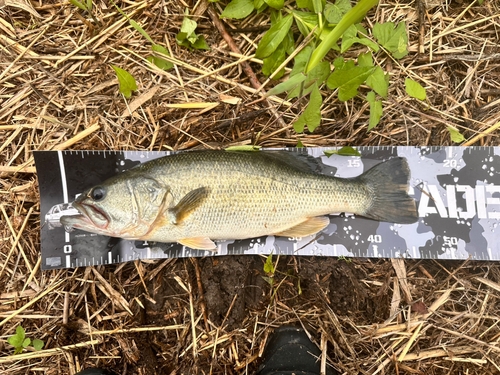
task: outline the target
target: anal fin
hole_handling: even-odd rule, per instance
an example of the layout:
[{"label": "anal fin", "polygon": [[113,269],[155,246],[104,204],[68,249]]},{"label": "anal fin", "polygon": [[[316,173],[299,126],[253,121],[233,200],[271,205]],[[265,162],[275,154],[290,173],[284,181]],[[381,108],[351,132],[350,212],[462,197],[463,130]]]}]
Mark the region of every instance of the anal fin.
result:
[{"label": "anal fin", "polygon": [[292,237],[303,237],[314,234],[321,231],[329,225],[330,221],[328,217],[324,216],[315,217],[309,218],[303,222],[290,228],[273,235],[279,236]]},{"label": "anal fin", "polygon": [[179,243],[183,245],[191,248],[194,249],[204,250],[217,251],[217,247],[215,243],[207,237],[197,237],[195,238],[188,238],[180,240],[178,240]]}]

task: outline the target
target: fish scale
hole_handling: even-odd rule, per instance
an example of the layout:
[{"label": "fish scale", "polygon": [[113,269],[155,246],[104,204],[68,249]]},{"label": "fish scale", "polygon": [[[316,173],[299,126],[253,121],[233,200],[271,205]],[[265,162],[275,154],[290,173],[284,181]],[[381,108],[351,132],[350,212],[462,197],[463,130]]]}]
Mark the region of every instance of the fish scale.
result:
[{"label": "fish scale", "polygon": [[[286,153],[272,152],[241,152],[205,151],[180,153],[151,161],[116,176],[85,192],[73,205],[83,214],[76,217],[64,217],[60,221],[79,229],[123,238],[167,242],[180,242],[196,248],[214,247],[213,239],[242,239],[266,235],[301,236],[315,233],[323,229],[329,222],[323,215],[338,212],[350,212],[385,221],[406,223],[417,220],[414,201],[406,195],[409,169],[402,158],[396,158],[356,178],[342,179],[316,173]],[[99,199],[93,197],[95,190],[99,188]],[[401,213],[398,202],[408,210]]]}]

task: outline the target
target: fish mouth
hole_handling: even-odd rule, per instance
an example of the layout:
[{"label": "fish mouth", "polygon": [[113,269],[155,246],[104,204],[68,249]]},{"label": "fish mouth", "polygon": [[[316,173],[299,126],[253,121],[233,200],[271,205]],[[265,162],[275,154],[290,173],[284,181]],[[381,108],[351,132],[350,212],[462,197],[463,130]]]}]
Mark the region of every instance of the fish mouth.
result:
[{"label": "fish mouth", "polygon": [[74,228],[87,230],[92,231],[97,231],[106,229],[109,223],[109,218],[102,210],[95,206],[83,203],[73,202],[72,205],[79,213],[78,215],[62,216],[60,219],[61,224],[70,226]]}]

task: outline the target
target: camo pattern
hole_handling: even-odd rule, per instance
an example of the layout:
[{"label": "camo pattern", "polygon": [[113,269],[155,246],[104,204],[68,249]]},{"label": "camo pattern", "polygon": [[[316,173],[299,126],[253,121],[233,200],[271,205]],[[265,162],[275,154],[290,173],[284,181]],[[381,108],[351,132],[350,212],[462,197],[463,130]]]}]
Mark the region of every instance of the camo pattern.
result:
[{"label": "camo pattern", "polygon": [[[354,177],[366,171],[375,165],[392,157],[401,156],[407,159],[411,171],[410,194],[416,201],[420,217],[417,223],[406,225],[379,222],[343,213],[330,216],[330,225],[317,235],[303,238],[292,238],[269,236],[245,240],[217,241],[218,253],[190,249],[179,244],[136,242],[96,235],[76,230],[68,234],[60,227],[49,230],[47,225],[42,225],[42,269],[51,269],[123,262],[128,260],[219,255],[271,254],[320,256],[429,258],[438,259],[459,259],[500,260],[500,240],[498,224],[500,219],[500,148],[488,147],[399,147],[359,147],[362,157],[332,155],[328,157],[323,153],[331,148],[285,149],[289,152],[307,153],[321,160],[319,173],[345,177]],[[113,175],[143,162],[168,154],[168,152],[74,152],[35,152],[41,196],[41,210],[42,220],[53,206],[64,202],[64,190],[69,201],[74,200],[75,195]]]}]

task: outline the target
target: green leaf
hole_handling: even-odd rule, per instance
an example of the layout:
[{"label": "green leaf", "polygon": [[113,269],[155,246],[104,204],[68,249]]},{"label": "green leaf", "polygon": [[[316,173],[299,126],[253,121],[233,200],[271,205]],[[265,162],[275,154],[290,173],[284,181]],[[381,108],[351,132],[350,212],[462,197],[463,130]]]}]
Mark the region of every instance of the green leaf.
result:
[{"label": "green leaf", "polygon": [[275,270],[274,265],[272,261],[272,252],[267,258],[265,263],[264,266],[264,272],[268,274],[270,273],[274,273]]},{"label": "green leaf", "polygon": [[358,30],[356,25],[351,25],[344,33],[342,37],[341,49],[341,53],[344,53],[346,51],[355,43],[363,44],[371,49],[376,52],[379,50],[379,46],[374,42],[366,38],[357,38]]},{"label": "green leaf", "polygon": [[342,36],[341,51],[342,54],[350,48],[350,46],[354,43],[353,39],[354,40],[357,34],[357,29],[355,25],[351,25],[344,33]]},{"label": "green leaf", "polygon": [[346,101],[356,96],[358,92],[357,90],[360,85],[374,72],[375,68],[371,67],[364,67],[356,66],[349,69],[335,69],[328,79],[327,84],[330,89],[340,88],[339,89],[338,99],[342,101]]},{"label": "green leaf", "polygon": [[[301,33],[306,36],[315,28],[313,27],[319,26],[318,19],[318,15],[314,13],[310,12],[306,12],[294,10],[291,11],[295,20],[298,28]],[[324,27],[324,32],[319,36],[319,29],[316,28],[315,35],[323,38],[323,35],[328,28]]]},{"label": "green leaf", "polygon": [[271,288],[273,286],[275,281],[274,278],[270,277],[262,276],[263,279],[270,284]]},{"label": "green leaf", "polygon": [[265,1],[263,0],[254,0],[254,9],[260,9],[265,3]]},{"label": "green leaf", "polygon": [[309,101],[307,107],[296,122],[294,124],[294,130],[298,133],[302,133],[304,130],[306,124],[311,134],[320,124],[321,118],[321,114],[320,110],[322,102],[322,97],[316,82],[313,87]]},{"label": "green leaf", "polygon": [[11,345],[15,347],[19,347],[22,346],[22,342],[24,341],[24,337],[21,337],[17,335],[13,335],[7,339],[7,342]]},{"label": "green leaf", "polygon": [[294,58],[294,65],[290,74],[291,78],[292,77],[299,73],[304,72],[305,68],[313,50],[311,46],[307,46],[298,53]]},{"label": "green leaf", "polygon": [[128,98],[131,96],[131,92],[137,90],[137,87],[136,82],[134,78],[131,74],[124,70],[113,65],[111,65],[112,67],[115,71],[117,75],[119,81],[120,87],[120,91],[124,96]]},{"label": "green leaf", "polygon": [[329,157],[334,154],[337,154],[343,156],[361,156],[361,155],[358,150],[357,150],[352,147],[348,146],[345,146],[338,150],[332,150],[324,151],[324,154],[328,157]]},{"label": "green leaf", "polygon": [[284,4],[284,0],[265,0],[265,4],[266,3],[271,7],[278,10],[283,8]]},{"label": "green leaf", "polygon": [[308,6],[310,2],[310,0],[298,0],[296,1],[297,7],[298,8],[308,8]]},{"label": "green leaf", "polygon": [[338,24],[342,18],[344,14],[345,14],[351,9],[351,5],[349,0],[337,0],[334,5],[329,3],[325,5],[324,13],[325,17],[329,23],[334,24]]},{"label": "green leaf", "polygon": [[26,338],[23,342],[22,345],[25,349],[27,347],[31,344],[31,340],[30,338]]},{"label": "green leaf", "polygon": [[154,44],[153,40],[150,37],[145,31],[138,23],[131,19],[129,21],[132,26],[151,43]]},{"label": "green leaf", "polygon": [[231,146],[225,149],[225,151],[260,151],[258,150],[262,147],[261,146],[247,145],[243,145],[241,146]]},{"label": "green leaf", "polygon": [[76,0],[69,0],[70,3],[75,6],[85,11],[89,10],[85,7],[87,6],[82,3]]},{"label": "green leaf", "polygon": [[364,45],[368,47],[372,50],[376,52],[378,52],[379,48],[377,44],[368,39],[364,38],[362,38],[354,37],[347,42],[345,46],[346,47],[345,51],[346,50],[352,46],[352,44],[357,43]]},{"label": "green leaf", "polygon": [[317,65],[314,69],[310,71],[305,82],[303,86],[303,91],[304,92],[300,93],[300,87],[297,87],[289,93],[289,98],[299,97],[297,96],[301,95],[305,95],[313,90],[313,85],[317,82],[318,87],[324,82],[330,73],[330,66],[328,62],[324,61]]},{"label": "green leaf", "polygon": [[284,44],[285,50],[288,55],[291,55],[295,50],[295,43],[292,30],[290,29],[286,36],[285,37],[282,43]]},{"label": "green leaf", "polygon": [[199,50],[203,49],[204,50],[211,50],[204,37],[205,36],[199,35],[198,38],[195,43],[192,44],[192,47]]},{"label": "green leaf", "polygon": [[44,345],[44,343],[43,341],[38,339],[34,339],[33,342],[33,346],[36,351],[37,349],[37,351],[42,349]]},{"label": "green leaf", "polygon": [[384,98],[387,98],[388,92],[389,80],[390,78],[388,73],[385,75],[383,71],[378,65],[373,73],[373,74],[368,77],[366,81],[367,85],[371,87],[378,94]]},{"label": "green leaf", "polygon": [[357,156],[361,157],[361,155],[359,151],[352,147],[348,146],[344,146],[339,150],[337,152],[338,155],[345,156]]},{"label": "green leaf", "polygon": [[373,67],[373,62],[372,53],[370,52],[368,52],[364,54],[360,54],[358,57],[358,65],[364,67]]},{"label": "green leaf", "polygon": [[195,33],[195,31],[197,27],[197,23],[187,17],[184,17],[180,32],[177,36],[177,39],[182,42],[182,41],[186,39],[191,43],[195,43],[197,39],[197,37]]},{"label": "green leaf", "polygon": [[87,7],[89,11],[91,11],[93,6],[92,0],[87,0]]},{"label": "green leaf", "polygon": [[405,90],[411,97],[416,98],[421,100],[425,100],[426,98],[426,90],[419,83],[408,78],[406,78],[405,81]]},{"label": "green leaf", "polygon": [[275,25],[278,22],[283,19],[282,14],[282,12],[274,9],[271,9],[270,12],[271,26]]},{"label": "green leaf", "polygon": [[16,334],[8,338],[7,341],[9,344],[17,348],[22,346],[22,344],[25,338],[25,331],[23,327],[21,326],[17,326],[16,330]]},{"label": "green leaf", "polygon": [[465,141],[465,139],[463,135],[456,129],[452,127],[447,127],[447,128],[450,133],[451,140],[456,143],[460,143]]},{"label": "green leaf", "polygon": [[295,87],[302,82],[306,80],[307,77],[304,74],[300,73],[277,85],[267,92],[266,97],[280,94],[286,91],[289,91]]},{"label": "green leaf", "polygon": [[[155,65],[159,68],[164,70],[168,70],[172,68],[174,64],[161,58],[154,56],[148,56],[147,60]],[[154,51],[159,52],[168,56],[170,56],[170,54],[168,50],[162,46],[160,45],[153,44],[152,49]]]},{"label": "green leaf", "polygon": [[120,13],[121,14],[128,20],[130,20],[130,18],[115,4],[113,0],[110,0],[111,2]]},{"label": "green leaf", "polygon": [[222,13],[220,17],[223,17],[235,19],[241,19],[246,17],[251,14],[254,9],[255,9],[254,4],[254,0],[232,0],[226,7]]},{"label": "green leaf", "polygon": [[298,142],[296,147],[299,148],[305,148],[305,147],[299,138],[298,141]]},{"label": "green leaf", "polygon": [[16,335],[20,337],[21,339],[21,343],[24,340],[25,336],[25,331],[23,327],[21,326],[17,326],[16,329]]},{"label": "green leaf", "polygon": [[368,31],[359,23],[355,24],[355,25],[358,31],[358,34],[361,39],[366,38],[367,38],[366,35],[368,35]]},{"label": "green leaf", "polygon": [[255,54],[257,58],[264,58],[269,56],[276,50],[279,45],[283,40],[287,34],[292,24],[293,19],[293,15],[289,14],[270,28],[263,37],[259,44]]},{"label": "green leaf", "polygon": [[375,98],[375,94],[373,91],[367,94],[367,99],[370,104],[370,115],[369,124],[367,132],[368,132],[378,124],[383,113],[382,101],[376,101]]},{"label": "green leaf", "polygon": [[[269,76],[285,61],[286,57],[285,51],[285,47],[282,42],[275,51],[268,57],[263,60],[263,64],[262,71],[264,75]],[[285,71],[283,67],[280,72],[274,76],[274,79],[277,80],[281,78]]]},{"label": "green leaf", "polygon": [[400,59],[408,54],[407,46],[408,42],[408,37],[406,31],[405,22],[400,22],[394,30],[394,23],[390,22],[382,24],[376,23],[373,29],[373,35],[378,41],[385,49],[392,53],[395,58]]},{"label": "green leaf", "polygon": [[311,0],[312,5],[312,9],[310,9],[314,11],[314,13],[321,13],[323,10],[324,5],[322,0]]}]

